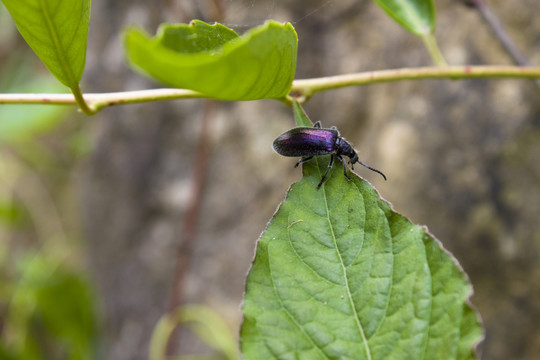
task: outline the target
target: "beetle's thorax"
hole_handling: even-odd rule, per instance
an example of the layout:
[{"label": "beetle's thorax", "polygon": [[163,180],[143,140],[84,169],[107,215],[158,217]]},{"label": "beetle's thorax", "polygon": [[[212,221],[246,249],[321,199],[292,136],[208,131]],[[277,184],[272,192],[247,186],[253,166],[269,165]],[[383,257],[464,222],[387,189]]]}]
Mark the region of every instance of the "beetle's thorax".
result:
[{"label": "beetle's thorax", "polygon": [[352,146],[343,138],[342,137],[338,137],[335,144],[336,148],[336,154],[339,155],[344,155],[350,158],[350,163],[354,163],[358,161],[358,156],[356,152]]}]

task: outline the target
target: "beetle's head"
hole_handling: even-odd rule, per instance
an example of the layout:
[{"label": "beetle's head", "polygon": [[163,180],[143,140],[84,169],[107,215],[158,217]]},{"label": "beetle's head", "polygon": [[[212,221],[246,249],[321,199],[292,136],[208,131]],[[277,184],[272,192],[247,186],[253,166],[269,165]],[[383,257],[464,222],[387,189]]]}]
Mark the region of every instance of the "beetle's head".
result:
[{"label": "beetle's head", "polygon": [[351,166],[355,163],[358,162],[359,158],[358,160],[358,155],[354,149],[353,150],[353,155],[348,158],[350,158],[350,162]]},{"label": "beetle's head", "polygon": [[339,154],[349,157],[351,165],[358,161],[358,156],[356,152],[352,146],[343,138],[339,138],[338,149],[337,149]]}]

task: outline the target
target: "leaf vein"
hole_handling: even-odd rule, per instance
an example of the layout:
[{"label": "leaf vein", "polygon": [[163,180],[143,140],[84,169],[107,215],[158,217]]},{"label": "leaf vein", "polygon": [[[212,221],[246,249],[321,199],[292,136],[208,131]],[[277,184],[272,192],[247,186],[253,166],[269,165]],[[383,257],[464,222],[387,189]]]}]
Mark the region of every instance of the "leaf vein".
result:
[{"label": "leaf vein", "polygon": [[[360,323],[359,314],[358,314],[352,298],[352,294],[350,289],[348,276],[347,273],[347,269],[345,265],[337,244],[337,240],[335,236],[334,229],[331,220],[328,206],[328,202],[325,185],[323,184],[322,188],[325,205],[327,213],[327,221],[329,225],[335,248],[343,271],[344,281],[345,287],[347,292],[347,296],[359,331],[365,347],[367,359],[371,360],[371,354],[362,324]],[[317,160],[317,165],[320,165],[318,159]],[[320,173],[320,166],[316,166],[319,170]]]},{"label": "leaf vein", "polygon": [[69,87],[73,87],[74,84],[78,83],[72,71],[67,58],[65,56],[65,50],[59,36],[58,31],[52,19],[51,14],[47,6],[46,0],[39,0],[39,4],[41,9],[41,14],[47,26],[47,29],[54,44],[55,54],[62,66],[62,71],[66,77]]},{"label": "leaf vein", "polygon": [[274,278],[272,275],[272,268],[273,267],[269,266],[270,278],[271,283],[272,281],[272,287],[279,303],[281,307],[285,313],[304,336],[309,343],[320,353],[323,358],[329,359],[323,351],[316,344],[312,338],[304,329],[294,316],[288,309],[282,300],[281,296],[277,290],[277,287],[274,282]]},{"label": "leaf vein", "polygon": [[[340,286],[342,284],[335,282],[334,282],[329,279],[324,277],[305,261],[297,251],[295,246],[294,246],[290,236],[290,229],[287,229],[287,233],[288,241],[291,246],[292,250],[302,264],[303,264],[318,278],[332,285]],[[291,223],[290,218],[289,216],[288,221],[288,223]],[[311,233],[310,236],[312,236]]]}]

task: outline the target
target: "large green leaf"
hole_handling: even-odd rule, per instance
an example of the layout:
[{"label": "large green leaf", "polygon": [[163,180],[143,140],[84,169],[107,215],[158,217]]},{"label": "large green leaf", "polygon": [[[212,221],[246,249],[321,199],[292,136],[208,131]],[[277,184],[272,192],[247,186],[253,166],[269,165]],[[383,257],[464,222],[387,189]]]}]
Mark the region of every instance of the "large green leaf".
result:
[{"label": "large green leaf", "polygon": [[[244,360],[268,359],[471,359],[475,357],[473,347],[483,338],[477,315],[467,303],[473,289],[457,262],[425,228],[414,224],[391,208],[367,182],[352,173],[353,181],[346,181],[340,161],[319,191],[316,186],[328,163],[328,157],[319,157],[305,163],[303,180],[294,184],[258,242],[256,256],[248,277],[243,308],[242,347]],[[294,113],[302,115],[297,106]]]},{"label": "large green leaf", "polygon": [[65,85],[72,89],[77,88],[84,69],[90,12],[90,0],[72,0],[68,1],[58,0],[2,0],[14,20],[19,31],[26,41],[55,77]]},{"label": "large green leaf", "polygon": [[417,35],[423,36],[433,32],[435,28],[435,8],[432,0],[375,0],[387,13],[406,29]]},{"label": "large green leaf", "polygon": [[292,25],[270,21],[239,36],[232,30],[220,24],[210,25],[201,21],[194,21],[190,24],[165,24],[160,27],[156,36],[152,38],[140,30],[133,28],[127,30],[125,36],[128,58],[135,67],[159,81],[174,87],[195,90],[209,97],[225,100],[249,100],[267,98],[281,98],[289,92],[295,72],[298,39]]}]

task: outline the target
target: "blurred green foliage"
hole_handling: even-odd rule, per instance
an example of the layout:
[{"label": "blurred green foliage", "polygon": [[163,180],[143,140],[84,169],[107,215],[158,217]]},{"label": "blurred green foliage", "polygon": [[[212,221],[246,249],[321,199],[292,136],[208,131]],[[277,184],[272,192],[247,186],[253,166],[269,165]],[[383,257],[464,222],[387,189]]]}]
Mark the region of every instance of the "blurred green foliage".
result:
[{"label": "blurred green foliage", "polygon": [[[66,359],[79,360],[95,358],[97,333],[97,311],[91,283],[75,260],[79,255],[78,230],[65,215],[72,213],[71,209],[66,210],[65,198],[73,198],[71,191],[72,171],[88,148],[88,142],[77,121],[62,122],[72,110],[66,107],[43,105],[0,105],[0,359]],[[7,93],[30,92],[68,92],[43,67],[14,31],[4,7],[0,5],[0,91]]]},{"label": "blurred green foliage", "polygon": [[209,348],[214,350],[215,354],[211,355],[199,355],[181,356],[173,359],[177,360],[200,359],[236,360],[240,358],[237,336],[231,330],[224,319],[215,311],[206,306],[192,304],[182,306],[171,312],[162,316],[156,326],[152,335],[149,352],[149,360],[160,360],[167,359],[167,346],[174,331],[178,326],[183,325],[189,329]]},{"label": "blurred green foliage", "polygon": [[76,360],[91,359],[95,349],[96,318],[93,295],[88,281],[81,274],[51,258],[46,254],[27,255],[19,261],[11,279],[6,276],[10,269],[3,268],[1,306],[5,315],[0,354],[6,354],[8,358],[27,359],[71,359]]},{"label": "blurred green foliage", "polygon": [[[28,140],[33,136],[50,130],[54,128],[69,110],[67,107],[46,105],[11,105],[0,107],[0,144],[5,143],[12,144],[24,140]],[[32,71],[32,67],[33,62],[28,60],[28,57],[22,56],[17,53],[9,58],[1,67],[0,72],[0,92],[5,93],[13,93],[66,92],[66,88],[57,82],[53,77],[48,74],[36,74]]]}]

